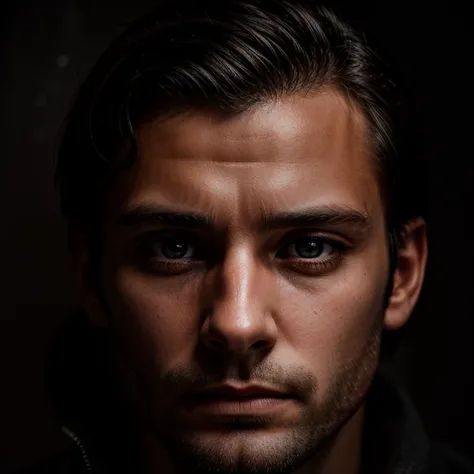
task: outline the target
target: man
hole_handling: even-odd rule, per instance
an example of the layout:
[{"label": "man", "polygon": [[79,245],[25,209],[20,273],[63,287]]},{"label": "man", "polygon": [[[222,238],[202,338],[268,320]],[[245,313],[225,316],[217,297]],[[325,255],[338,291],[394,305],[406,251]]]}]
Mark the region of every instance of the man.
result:
[{"label": "man", "polygon": [[382,335],[405,325],[420,295],[427,257],[426,227],[416,197],[416,182],[409,180],[414,158],[404,149],[398,93],[382,64],[360,34],[318,2],[272,0],[201,2],[170,2],[131,28],[104,53],[81,89],[67,123],[58,158],[58,180],[78,285],[86,316],[78,317],[58,340],[51,356],[50,389],[55,409],[75,449],[41,468],[43,472],[78,473],[273,473],[320,474],[468,472],[430,445],[412,405],[381,370]]}]

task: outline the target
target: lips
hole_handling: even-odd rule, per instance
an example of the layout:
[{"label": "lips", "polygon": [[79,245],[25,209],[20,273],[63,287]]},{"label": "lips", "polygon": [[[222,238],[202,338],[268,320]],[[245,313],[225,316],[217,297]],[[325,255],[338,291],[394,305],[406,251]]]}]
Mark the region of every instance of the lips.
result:
[{"label": "lips", "polygon": [[292,398],[289,394],[269,388],[258,386],[252,386],[240,387],[225,385],[197,391],[191,393],[192,397],[197,400],[223,399],[238,400],[242,400],[260,398]]},{"label": "lips", "polygon": [[[187,411],[187,419],[213,420],[213,422],[219,424],[230,417],[235,421],[237,417],[244,419],[257,416],[277,417],[286,412],[293,402],[297,401],[296,397],[292,394],[267,387],[254,385],[250,386],[221,385],[186,393],[184,406]],[[262,417],[259,422],[265,424]]]}]

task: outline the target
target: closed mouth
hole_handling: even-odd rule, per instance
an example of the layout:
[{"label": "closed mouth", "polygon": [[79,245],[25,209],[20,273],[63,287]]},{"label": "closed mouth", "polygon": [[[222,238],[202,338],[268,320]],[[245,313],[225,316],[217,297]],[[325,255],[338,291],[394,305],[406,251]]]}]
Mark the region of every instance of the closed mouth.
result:
[{"label": "closed mouth", "polygon": [[193,400],[197,402],[201,401],[203,402],[213,400],[236,400],[234,401],[262,398],[295,398],[290,394],[259,386],[238,387],[228,386],[219,386],[221,387],[216,387],[192,392],[189,394]]}]

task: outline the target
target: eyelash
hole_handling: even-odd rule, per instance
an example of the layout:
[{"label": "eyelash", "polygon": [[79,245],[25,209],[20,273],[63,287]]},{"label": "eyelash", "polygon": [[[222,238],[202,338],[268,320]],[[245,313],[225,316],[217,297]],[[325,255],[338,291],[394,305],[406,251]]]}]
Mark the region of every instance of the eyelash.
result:
[{"label": "eyelash", "polygon": [[[324,273],[336,267],[340,262],[346,252],[350,249],[350,245],[339,239],[323,235],[317,235],[313,233],[298,233],[300,234],[285,237],[283,244],[276,253],[277,256],[283,249],[288,249],[289,245],[294,245],[300,241],[305,239],[317,241],[322,245],[329,245],[333,248],[329,256],[322,260],[314,260],[320,257],[309,258],[305,259],[296,257],[284,259],[284,265],[298,268],[302,271]],[[161,273],[170,275],[182,273],[201,260],[190,258],[181,258],[164,260],[163,258],[153,256],[152,244],[161,243],[167,240],[172,241],[184,241],[184,243],[193,245],[195,250],[203,247],[198,244],[197,240],[188,236],[159,234],[155,234],[147,238],[141,246],[140,250],[145,267],[153,272]],[[198,256],[200,253],[198,249]]]},{"label": "eyelash", "polygon": [[283,248],[287,248],[291,245],[294,245],[298,240],[307,238],[309,240],[317,241],[322,245],[330,245],[332,248],[330,255],[322,260],[316,260],[320,257],[309,258],[307,259],[300,257],[292,257],[284,260],[293,267],[296,267],[302,270],[310,270],[310,271],[323,273],[336,267],[340,262],[345,254],[351,247],[344,241],[331,237],[313,234],[309,234],[300,234],[296,239],[286,239],[285,244]]}]

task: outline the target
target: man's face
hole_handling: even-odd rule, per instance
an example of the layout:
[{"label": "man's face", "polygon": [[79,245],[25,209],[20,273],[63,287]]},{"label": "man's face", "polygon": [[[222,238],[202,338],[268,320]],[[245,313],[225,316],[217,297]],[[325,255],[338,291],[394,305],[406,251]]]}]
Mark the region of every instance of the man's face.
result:
[{"label": "man's face", "polygon": [[[369,154],[364,120],[357,110],[336,92],[328,90],[304,97],[288,97],[229,118],[205,110],[147,123],[137,133],[139,158],[131,171],[121,177],[109,194],[103,231],[102,290],[106,308],[100,317],[113,334],[129,393],[142,413],[143,429],[164,446],[175,463],[211,470],[265,472],[291,470],[299,466],[359,409],[377,364],[379,338],[384,316],[384,296],[388,279],[388,256],[383,207],[375,173]],[[264,397],[245,401],[236,394],[227,399],[194,396],[193,391],[217,386],[266,387],[285,394],[285,398]]]}]

